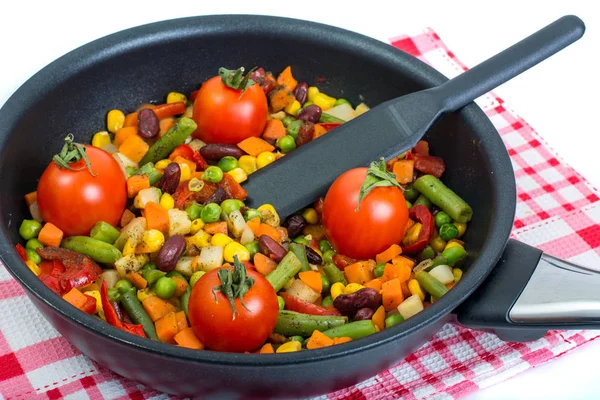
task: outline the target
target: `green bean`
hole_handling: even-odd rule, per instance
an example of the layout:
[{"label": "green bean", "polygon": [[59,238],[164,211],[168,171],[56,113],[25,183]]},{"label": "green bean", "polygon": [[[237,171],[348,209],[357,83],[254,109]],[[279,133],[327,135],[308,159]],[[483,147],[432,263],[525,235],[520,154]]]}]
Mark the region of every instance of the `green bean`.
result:
[{"label": "green bean", "polygon": [[188,317],[188,313],[189,301],[191,294],[192,288],[189,284],[185,292],[181,295],[180,300],[181,307],[187,317]]},{"label": "green bean", "polygon": [[90,237],[82,236],[72,236],[62,240],[61,247],[81,253],[88,256],[97,262],[111,264],[113,263],[122,257],[122,253],[114,246],[110,244]]},{"label": "green bean", "polygon": [[129,166],[125,168],[127,175],[130,176],[134,175],[137,170],[136,171],[135,167],[133,167]]},{"label": "green bean", "polygon": [[406,205],[409,210],[413,205],[412,203],[407,200],[405,200]]},{"label": "green bean", "polygon": [[36,250],[38,248],[43,248],[44,246],[38,239],[34,238],[27,240],[27,242],[25,248],[28,249]]},{"label": "green bean", "polygon": [[294,253],[302,265],[301,270],[302,271],[311,271],[310,265],[309,265],[307,257],[306,250],[305,246],[302,244],[294,243],[290,243],[289,248],[290,251]]},{"label": "green bean", "polygon": [[190,118],[186,117],[181,117],[171,129],[156,142],[152,145],[140,162],[139,165],[143,166],[149,162],[156,162],[165,158],[178,146],[184,143],[187,138],[196,130],[197,126],[195,122]]},{"label": "green bean", "polygon": [[343,285],[347,285],[348,283],[343,273],[335,264],[331,263],[327,263],[323,265],[323,269],[329,280],[332,285],[338,282],[342,283]]},{"label": "green bean", "polygon": [[19,229],[19,233],[23,239],[28,240],[37,237],[42,227],[41,223],[35,220],[28,220],[26,219],[22,221]]},{"label": "green bean", "polygon": [[120,293],[116,287],[112,287],[114,288],[109,288],[107,292],[108,299],[111,301],[120,301],[121,294]]},{"label": "green bean", "polygon": [[323,112],[322,113],[319,119],[320,124],[321,123],[342,123],[347,122],[341,119]]},{"label": "green bean", "polygon": [[449,188],[444,185],[439,179],[431,175],[424,175],[415,180],[415,187],[430,200],[444,211],[454,220],[458,222],[465,223],[470,221],[473,213],[472,209],[465,201]]},{"label": "green bean", "polygon": [[288,125],[295,120],[294,118],[288,115],[282,119],[283,126],[287,128]]},{"label": "green bean", "polygon": [[147,269],[149,270],[144,270],[142,274],[143,278],[147,281],[148,286],[151,286],[155,284],[158,280],[166,275],[166,273],[162,271],[155,269]]},{"label": "green bean", "polygon": [[320,316],[297,313],[289,311],[281,310],[279,314],[274,332],[288,336],[293,336],[297,335],[305,337],[309,337],[315,330],[326,331],[332,328],[343,325],[348,321],[347,317],[343,316]]},{"label": "green bean", "polygon": [[385,328],[389,328],[403,321],[404,321],[404,319],[401,314],[394,314],[392,315],[391,315],[385,319]]},{"label": "green bean", "polygon": [[321,274],[322,288],[321,292],[324,293],[325,293],[329,292],[331,284],[329,279],[326,274]]},{"label": "green bean", "polygon": [[332,249],[332,247],[330,243],[327,239],[323,239],[319,241],[319,251],[320,249],[321,253],[325,253],[327,251]]},{"label": "green bean", "polygon": [[448,292],[448,288],[443,284],[435,278],[425,271],[420,271],[415,274],[415,277],[423,289],[433,296],[437,298],[441,297]]},{"label": "green bean", "polygon": [[434,258],[431,265],[427,270],[433,269],[435,267],[439,265],[447,265],[448,263],[447,259],[442,255],[440,254]]},{"label": "green bean", "polygon": [[323,333],[331,338],[340,337],[349,337],[354,340],[376,333],[376,328],[372,321],[373,320],[360,320],[362,321],[357,321],[338,326],[325,331]]},{"label": "green bean", "polygon": [[132,175],[148,175],[155,167],[154,168],[154,163],[150,162],[148,163],[147,163],[140,168],[135,171]]},{"label": "green bean", "polygon": [[427,197],[422,194],[420,194],[418,198],[414,201],[413,205],[423,205],[429,209],[432,207],[432,202]]},{"label": "green bean", "polygon": [[301,270],[302,266],[301,262],[298,258],[294,253],[290,251],[284,257],[275,269],[265,277],[271,283],[275,290],[275,292],[279,292],[287,282],[297,274]]},{"label": "green bean", "polygon": [[464,258],[465,258],[467,254],[465,249],[459,246],[456,246],[445,249],[442,253],[442,256],[446,258],[448,266],[453,266]]},{"label": "green bean", "polygon": [[116,228],[109,224],[103,221],[99,221],[101,222],[96,223],[92,229],[90,233],[90,237],[97,240],[113,245],[116,241],[120,235],[120,232]]},{"label": "green bean", "polygon": [[141,324],[147,337],[155,341],[159,341],[156,332],[154,324],[152,320],[143,307],[137,296],[135,288],[121,293],[121,303],[133,322],[136,324]]},{"label": "green bean", "polygon": [[337,253],[332,249],[331,249],[324,252],[322,257],[323,263],[332,263],[332,257]]},{"label": "green bean", "polygon": [[124,279],[119,279],[121,280],[117,281],[114,287],[116,289],[120,292],[118,293],[123,293],[125,292],[133,289],[133,285],[128,280]]},{"label": "green bean", "polygon": [[190,278],[189,285],[191,287],[193,287],[196,283],[206,272],[204,271],[195,271]]},{"label": "green bean", "polygon": [[26,248],[25,250],[26,252],[27,258],[37,264],[41,263],[42,259],[35,249],[30,249]]},{"label": "green bean", "polygon": [[321,302],[321,306],[325,308],[332,308],[333,306],[333,298],[330,296],[325,296]]},{"label": "green bean", "polygon": [[296,243],[302,244],[306,246],[309,245],[310,242],[302,235],[297,237],[296,237],[293,242]]},{"label": "green bean", "polygon": [[163,173],[159,170],[155,168],[154,168],[146,175],[148,176],[150,185],[152,186],[159,182],[163,175]]},{"label": "green bean", "polygon": [[301,343],[301,345],[304,341],[304,338],[302,336],[296,335],[295,336],[291,336],[288,338],[290,342],[291,341],[296,341]]},{"label": "green bean", "polygon": [[279,310],[283,310],[285,307],[285,301],[282,297],[278,295],[277,297]]}]

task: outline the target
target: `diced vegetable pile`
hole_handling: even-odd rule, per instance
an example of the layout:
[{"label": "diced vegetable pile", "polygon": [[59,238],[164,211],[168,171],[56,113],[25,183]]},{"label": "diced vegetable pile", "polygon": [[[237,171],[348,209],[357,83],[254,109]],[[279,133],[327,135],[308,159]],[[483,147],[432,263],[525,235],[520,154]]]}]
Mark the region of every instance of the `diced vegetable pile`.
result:
[{"label": "diced vegetable pile", "polygon": [[326,196],[282,221],[271,204],[249,209],[244,202],[249,195],[241,185],[250,175],[370,109],[362,102],[355,107],[343,98],[336,99],[294,78],[289,66],[276,78],[261,68],[250,71],[223,69],[189,96],[175,92],[169,93],[164,104],[144,104],[128,114],[115,108],[107,113],[106,129],[93,135],[90,146],[76,143],[70,134],[41,177],[37,190],[24,196],[33,217],[22,222],[18,233],[27,243],[15,245],[24,262],[51,290],[78,309],[131,334],[192,349],[260,353],[281,353],[326,347],[362,338],[401,323],[436,302],[462,278],[461,261],[468,255],[461,240],[472,214],[471,208],[440,180],[446,168],[442,159],[429,154],[429,143],[422,141],[410,151],[388,161],[376,160],[370,167],[348,171],[334,182]]}]

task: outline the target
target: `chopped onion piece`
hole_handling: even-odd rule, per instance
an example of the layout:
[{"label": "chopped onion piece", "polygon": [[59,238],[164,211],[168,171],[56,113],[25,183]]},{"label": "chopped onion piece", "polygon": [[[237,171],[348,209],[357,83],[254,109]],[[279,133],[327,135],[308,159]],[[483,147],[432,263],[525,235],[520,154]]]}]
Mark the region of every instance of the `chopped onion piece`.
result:
[{"label": "chopped onion piece", "polygon": [[447,265],[438,265],[429,272],[430,275],[445,285],[454,282],[454,276],[451,268]]},{"label": "chopped onion piece", "polygon": [[426,259],[422,261],[419,264],[413,268],[413,273],[415,274],[423,270],[425,270],[429,268],[433,264],[433,260],[431,259]]},{"label": "chopped onion piece", "polygon": [[423,304],[419,296],[416,294],[409,297],[402,302],[397,308],[399,312],[405,320],[415,315],[423,310],[424,308]]}]

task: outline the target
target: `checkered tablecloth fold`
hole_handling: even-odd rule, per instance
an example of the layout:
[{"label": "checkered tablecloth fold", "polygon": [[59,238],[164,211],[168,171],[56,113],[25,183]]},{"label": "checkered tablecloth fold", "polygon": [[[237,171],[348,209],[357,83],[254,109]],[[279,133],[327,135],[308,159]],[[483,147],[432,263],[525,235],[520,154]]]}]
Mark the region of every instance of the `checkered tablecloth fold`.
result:
[{"label": "checkered tablecloth fold", "polygon": [[[499,132],[508,150],[516,176],[518,200],[512,237],[537,247],[550,254],[588,266],[600,265],[600,211],[598,192],[579,174],[565,163],[544,141],[533,128],[492,91],[477,100]],[[455,399],[507,379],[525,370],[558,357],[600,336],[600,332],[581,330],[548,332],[543,339],[528,343],[505,343],[492,334],[468,329],[448,323],[425,344],[403,361],[386,371],[352,387],[315,398],[337,400],[364,399]],[[4,268],[0,266],[0,386],[0,399],[57,399],[62,398],[85,399],[162,399],[173,398],[123,378],[89,360],[59,335],[39,313]],[[447,47],[433,30],[428,28],[419,33],[392,38],[392,45],[417,57],[451,78],[467,69]]]}]

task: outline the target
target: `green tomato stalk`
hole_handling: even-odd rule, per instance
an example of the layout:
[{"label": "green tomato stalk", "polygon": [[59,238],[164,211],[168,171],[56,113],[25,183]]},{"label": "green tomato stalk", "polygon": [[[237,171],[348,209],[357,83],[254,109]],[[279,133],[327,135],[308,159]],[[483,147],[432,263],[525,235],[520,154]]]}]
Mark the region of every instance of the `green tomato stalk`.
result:
[{"label": "green tomato stalk", "polygon": [[403,190],[402,186],[395,180],[395,175],[387,170],[384,158],[382,157],[379,162],[380,163],[373,161],[367,171],[367,175],[360,189],[358,203],[358,205],[355,211],[358,212],[362,201],[375,187],[388,187],[393,186],[397,187],[401,190]]},{"label": "green tomato stalk", "polygon": [[249,311],[244,302],[243,297],[246,293],[254,285],[254,278],[247,276],[245,265],[239,261],[237,255],[234,255],[234,266],[233,271],[228,268],[220,268],[217,274],[221,284],[212,290],[216,302],[217,298],[215,292],[220,291],[226,296],[230,303],[233,311],[232,316],[233,321],[237,312],[235,305],[235,299],[239,298],[242,305],[245,309]]}]

